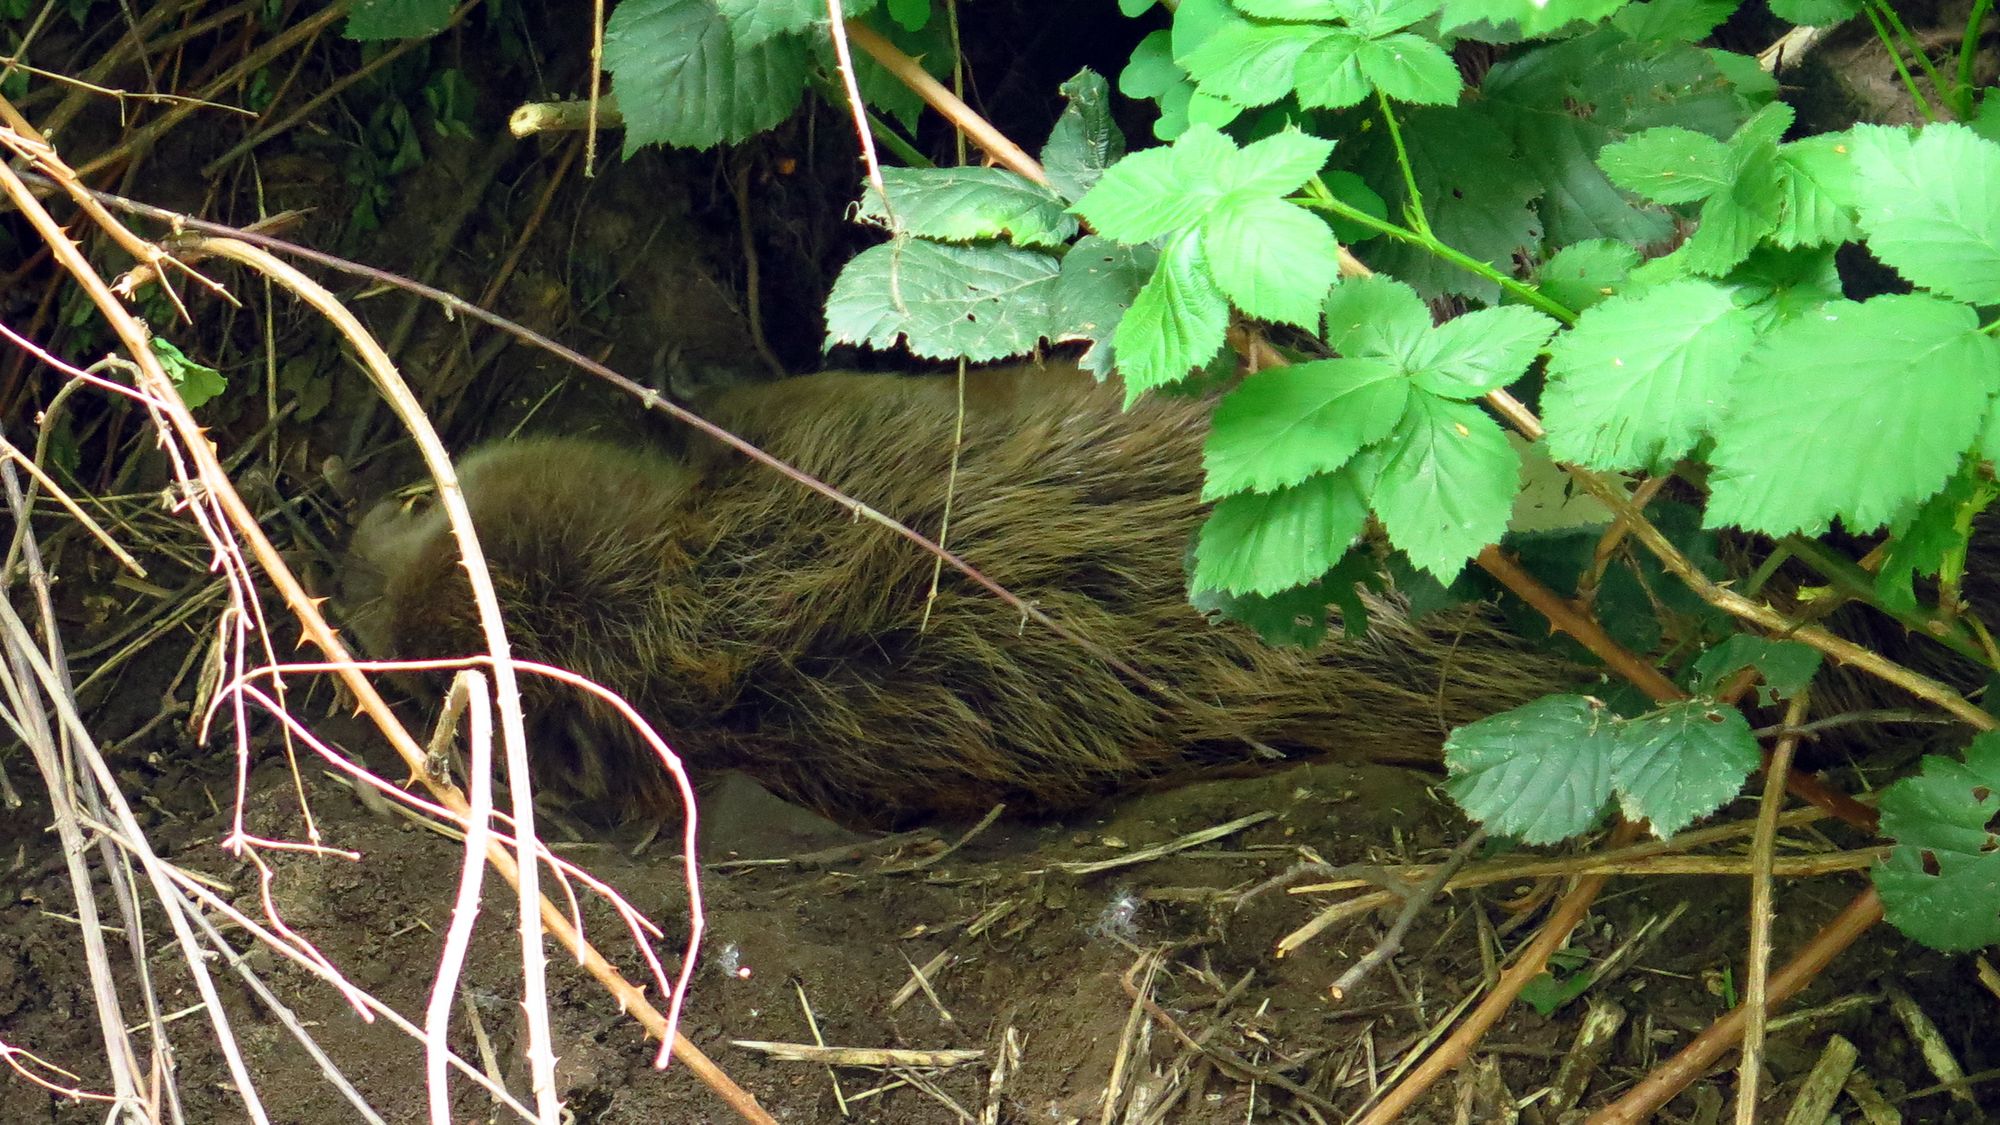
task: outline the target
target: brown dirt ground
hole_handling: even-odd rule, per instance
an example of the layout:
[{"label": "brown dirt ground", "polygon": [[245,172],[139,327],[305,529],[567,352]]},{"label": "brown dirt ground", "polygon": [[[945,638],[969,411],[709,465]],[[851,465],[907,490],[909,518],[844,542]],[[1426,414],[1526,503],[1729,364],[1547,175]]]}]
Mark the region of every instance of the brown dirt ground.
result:
[{"label": "brown dirt ground", "polygon": [[[1131,1087],[1164,1113],[1112,1119],[1199,1123],[1342,1120],[1480,981],[1482,944],[1497,926],[1509,948],[1526,937],[1501,906],[1520,886],[1450,894],[1424,911],[1402,953],[1343,1004],[1326,986],[1380,937],[1388,919],[1374,914],[1329,929],[1292,956],[1275,960],[1272,944],[1332,898],[1268,892],[1237,908],[1240,893],[1311,855],[1341,864],[1439,859],[1467,830],[1424,775],[1396,769],[1319,764],[1131,796],[1090,815],[1034,824],[1004,818],[941,860],[913,869],[968,827],[950,824],[875,843],[783,806],[750,784],[725,784],[708,799],[704,886],[710,927],[684,1030],[783,1122],[842,1121],[836,1083],[854,1121],[926,1125],[975,1119],[994,1100],[1002,1122],[1096,1121],[1122,1046]],[[1519,1006],[1485,1041],[1479,1057],[1515,1100],[1546,1088],[1590,998],[1614,1002],[1630,1014],[1588,1099],[1612,1096],[1723,1010],[1717,981],[1741,975],[1745,903],[1740,879],[1661,878],[1618,882],[1570,944],[1601,959],[1649,920],[1686,908],[1625,975],[1546,1018]],[[328,843],[359,852],[359,861],[279,854],[272,896],[284,919],[359,984],[405,1014],[421,1017],[459,862],[456,844],[399,816],[378,813],[316,776],[311,805]],[[1773,1034],[1769,1055],[1775,1118],[1832,1032],[1853,1040],[1867,1072],[1890,1098],[1933,1083],[1900,1023],[1884,1017],[1878,982],[1891,980],[1914,993],[1969,1071],[1992,1066],[1991,996],[1974,986],[1972,965],[1922,952],[1881,927],[1802,998],[1805,1008],[1858,996],[1848,1007]],[[0,826],[10,856],[0,921],[0,1022],[6,1040],[77,1072],[88,1089],[107,1084],[67,886],[37,796]],[[563,1098],[579,1123],[726,1122],[735,1118],[682,1068],[652,1070],[652,1049],[588,978],[555,956],[549,984]],[[400,1031],[360,1021],[333,990],[264,951],[250,962],[388,1122],[423,1120],[421,1053]],[[254,872],[221,852],[231,781],[226,760],[211,757],[210,773],[130,771],[156,846],[174,862],[227,884],[240,908],[258,914]],[[225,973],[224,997],[271,1120],[305,1125],[360,1120],[270,1014]],[[508,1086],[523,1091],[510,891],[491,880],[465,988]],[[643,825],[563,847],[676,933],[685,905],[672,836],[633,856]],[[802,998],[829,1045],[981,1050],[980,1061],[903,1080],[877,1071],[772,1061],[732,1040],[813,1041]],[[197,1013],[170,1025],[188,1121],[243,1119],[207,1023]],[[1783,886],[1778,911],[1780,956],[1855,893],[1859,879],[1842,875]],[[282,756],[272,755],[251,776],[250,829],[276,839],[304,839],[305,829]],[[1221,840],[1110,871],[1074,875],[1059,864],[1104,860],[1257,812],[1271,817]],[[0,1122],[97,1121],[102,1109],[66,1103],[14,1078],[0,1083]],[[1410,1120],[1502,1120],[1467,1079],[1439,1087]],[[164,927],[147,941],[162,1008],[176,1013],[196,1002]],[[1180,1029],[1213,1053],[1204,1058],[1155,1018],[1135,1019],[1121,977],[1161,950],[1149,993]],[[1902,1106],[1909,1120],[1984,1120],[1979,1107],[1937,1093]],[[1698,1120],[1733,1087],[1733,1070],[1674,1103],[1667,1120]],[[593,936],[635,977],[637,959],[608,909],[589,907]],[[457,1081],[454,1121],[507,1120],[477,1088]],[[1020,1065],[994,1095],[989,1084],[996,1051],[1010,1029],[1022,1043]],[[943,957],[925,994],[894,1003],[916,966]],[[454,1047],[477,1064],[480,1047],[461,1005]],[[832,861],[785,860],[847,843]],[[1804,848],[1827,843],[1811,830],[1790,838]]]}]

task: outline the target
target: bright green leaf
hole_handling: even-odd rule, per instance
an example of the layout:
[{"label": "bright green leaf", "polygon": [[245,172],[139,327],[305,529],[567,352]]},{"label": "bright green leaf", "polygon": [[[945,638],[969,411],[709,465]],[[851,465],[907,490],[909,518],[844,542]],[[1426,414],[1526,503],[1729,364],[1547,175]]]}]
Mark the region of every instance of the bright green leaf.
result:
[{"label": "bright green leaf", "polygon": [[1256,24],[1245,22],[1225,26],[1188,54],[1175,60],[1188,72],[1203,93],[1246,107],[1266,106],[1291,92],[1294,69],[1302,53],[1335,33],[1330,28],[1295,24]]},{"label": "bright green leaf", "polygon": [[1347,29],[1335,28],[1299,56],[1294,65],[1291,79],[1300,104],[1308,108],[1343,108],[1357,104],[1367,98],[1372,88],[1360,65],[1359,55],[1366,41]]},{"label": "bright green leaf", "polygon": [[1710,282],[1687,280],[1607,300],[1583,313],[1574,328],[1558,337],[1551,349],[1548,384],[1541,403],[1554,457],[1600,469],[1640,469],[1684,456],[1721,416],[1733,378],[1753,340],[1751,317],[1736,307],[1726,290]]},{"label": "bright green leaf", "polygon": [[1904,130],[1878,126],[1856,126],[1849,135],[1855,164],[1860,224],[1874,253],[1914,284],[1977,305],[2000,303],[2000,144],[1983,138],[1961,124],[1931,124],[1913,138]]},{"label": "bright green leaf", "polygon": [[1853,207],[1857,197],[1854,163],[1847,151],[1846,137],[1828,134],[1780,145],[1778,160],[1782,193],[1779,224],[1771,239],[1781,247],[1836,245],[1854,238]]},{"label": "bright green leaf", "polygon": [[1296,190],[1324,168],[1334,148],[1334,142],[1291,128],[1287,128],[1244,146],[1240,152],[1232,154],[1222,165],[1203,169],[1208,175],[1216,178],[1227,191],[1237,193],[1281,196]]},{"label": "bright green leaf", "polygon": [[1942,487],[1978,434],[1995,387],[2000,385],[2000,343],[1979,333],[1973,309],[1920,294],[1878,296],[1865,303],[1839,302],[1775,328],[1754,349],[1736,376],[1728,411],[1717,432],[1708,520],[1778,535],[1799,531],[1817,535],[1836,516],[1856,534],[1871,531]]},{"label": "bright green leaf", "polygon": [[1542,293],[1572,311],[1581,312],[1619,293],[1633,267],[1638,264],[1639,251],[1626,243],[1606,239],[1581,242],[1563,248],[1542,265],[1536,283]]},{"label": "bright green leaf", "polygon": [[1412,33],[1400,33],[1364,42],[1356,52],[1355,63],[1372,85],[1390,98],[1405,102],[1432,105],[1451,105],[1457,101],[1464,85],[1457,65],[1445,51],[1435,43]]},{"label": "bright green leaf", "polygon": [[195,410],[227,390],[227,381],[216,369],[199,363],[186,356],[176,345],[160,337],[151,337],[148,343],[189,410]]},{"label": "bright green leaf", "polygon": [[1213,207],[1221,195],[1215,183],[1215,171],[1239,156],[1235,144],[1211,127],[1192,127],[1171,145],[1131,154],[1111,166],[1073,208],[1102,236],[1126,243],[1147,243],[1195,224]]},{"label": "bright green leaf", "polygon": [[863,186],[860,216],[908,235],[951,241],[966,241],[1007,237],[1017,245],[1050,248],[1065,244],[1077,231],[1076,221],[1065,212],[1063,202],[1049,189],[1002,168],[964,167],[921,169],[886,167],[880,171],[892,205],[886,211],[873,187]]},{"label": "bright green leaf", "polygon": [[1249,315],[1309,329],[1317,327],[1321,303],[1336,277],[1339,262],[1333,233],[1322,220],[1294,205],[1274,197],[1231,194],[1202,224],[1203,247],[1212,274],[1224,293]]},{"label": "bright green leaf", "polygon": [[1205,365],[1222,348],[1230,307],[1209,272],[1198,241],[1191,232],[1174,240],[1166,248],[1152,277],[1144,285],[1113,334],[1118,369],[1130,399],[1150,389],[1181,380],[1195,368]]},{"label": "bright green leaf", "polygon": [[1441,0],[1329,0],[1329,4],[1357,31],[1372,38],[1380,37],[1421,20],[1437,10]]},{"label": "bright green leaf", "polygon": [[1651,0],[1647,3],[1627,6],[1613,15],[1611,22],[1620,30],[1640,42],[1663,41],[1693,42],[1704,39],[1739,7],[1738,0]]},{"label": "bright green leaf", "polygon": [[1800,26],[1830,27],[1859,14],[1864,5],[1864,0],[1770,0],[1771,12],[1779,18]]},{"label": "bright green leaf", "polygon": [[1222,500],[1214,507],[1198,538],[1192,586],[1199,589],[1272,595],[1318,579],[1337,563],[1360,534],[1366,522],[1367,502],[1352,465],[1340,471],[1311,478],[1299,485],[1268,493],[1241,493]]},{"label": "bright green leaf", "polygon": [[738,49],[747,50],[778,36],[804,33],[827,20],[827,8],[818,0],[716,0],[716,5],[729,23],[733,39]]},{"label": "bright green leaf", "polygon": [[1331,291],[1325,303],[1326,343],[1343,356],[1379,356],[1400,361],[1414,351],[1433,326],[1429,310],[1410,287],[1389,277],[1378,274],[1364,277],[1342,279]]},{"label": "bright green leaf", "polygon": [[1212,499],[1243,491],[1268,492],[1341,467],[1364,447],[1387,436],[1403,416],[1411,384],[1395,365],[1383,359],[1336,359],[1272,368],[1249,376],[1217,405],[1206,441],[1204,499]]},{"label": "bright green leaf", "polygon": [[1728,145],[1710,136],[1677,126],[1653,127],[1626,140],[1604,146],[1597,158],[1600,166],[1615,185],[1663,204],[1689,203],[1703,199],[1730,186],[1734,171]]},{"label": "bright green leaf", "polygon": [[1504,532],[1519,483],[1520,459],[1497,424],[1477,407],[1419,392],[1413,394],[1403,419],[1382,446],[1388,458],[1373,496],[1374,508],[1392,542],[1420,568],[1449,584],[1474,554],[1497,541]]},{"label": "bright green leaf", "polygon": [[1520,306],[1505,306],[1471,312],[1440,325],[1424,336],[1408,354],[1405,361],[1418,387],[1446,398],[1473,399],[1516,381],[1534,360],[1558,325],[1543,313]]}]

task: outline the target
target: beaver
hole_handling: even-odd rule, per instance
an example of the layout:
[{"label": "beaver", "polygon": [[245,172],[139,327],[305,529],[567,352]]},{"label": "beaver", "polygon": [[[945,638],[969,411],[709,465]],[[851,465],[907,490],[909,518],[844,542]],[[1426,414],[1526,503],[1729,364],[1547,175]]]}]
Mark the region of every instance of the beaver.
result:
[{"label": "beaver", "polygon": [[[1201,455],[1209,404],[1150,395],[1126,409],[1120,387],[1053,364],[968,375],[948,546],[988,576],[1169,689],[1149,689],[947,569],[931,604],[932,556],[707,439],[679,453],[565,436],[504,441],[473,451],[458,470],[518,655],[571,669],[618,691],[650,719],[696,774],[741,769],[784,797],[852,822],[892,823],[913,814],[1072,809],[1126,783],[1277,749],[1392,763],[1436,763],[1449,729],[1566,687],[1576,669],[1509,634],[1479,607],[1413,620],[1393,597],[1370,595],[1367,634],[1309,650],[1270,647],[1240,625],[1212,622],[1188,604],[1182,560],[1204,517]],[[724,391],[702,406],[708,418],[910,527],[935,533],[944,515],[960,399],[953,377],[824,373]],[[354,631],[371,653],[408,657],[459,655],[482,650],[463,570],[441,509],[386,500],[363,519],[346,565]],[[558,686],[526,678],[535,785],[604,818],[673,801],[664,772],[616,718]]]}]

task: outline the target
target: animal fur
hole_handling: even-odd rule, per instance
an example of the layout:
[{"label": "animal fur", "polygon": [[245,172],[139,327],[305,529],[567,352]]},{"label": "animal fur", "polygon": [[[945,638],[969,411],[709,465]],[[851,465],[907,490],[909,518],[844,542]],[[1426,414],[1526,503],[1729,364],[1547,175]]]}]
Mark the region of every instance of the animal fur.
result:
[{"label": "animal fur", "polygon": [[[1245,628],[1209,622],[1186,604],[1182,559],[1206,511],[1199,497],[1206,405],[1153,396],[1124,411],[1120,391],[1065,368],[1000,371],[972,376],[948,545],[988,576],[1175,690],[1159,698],[947,569],[925,625],[933,559],[896,536],[717,446],[678,456],[564,437],[493,444],[466,457],[459,471],[518,654],[573,669],[619,691],[649,717],[696,772],[740,768],[784,795],[829,812],[880,822],[911,812],[984,810],[996,801],[1045,810],[1078,806],[1121,784],[1207,762],[1249,759],[1254,744],[1385,762],[1435,762],[1448,729],[1564,687],[1571,670],[1511,638],[1474,610],[1412,623],[1390,600],[1374,599],[1368,636],[1309,652],[1268,647]],[[935,534],[943,515],[958,402],[951,379],[827,373],[726,392],[706,413],[764,449],[911,526]],[[352,549],[350,584],[366,592],[354,623],[370,650],[403,656],[458,655],[482,649],[463,572],[440,510],[384,505],[367,517]],[[605,815],[668,802],[664,775],[643,745],[610,730],[608,717],[533,683],[535,781]]]}]

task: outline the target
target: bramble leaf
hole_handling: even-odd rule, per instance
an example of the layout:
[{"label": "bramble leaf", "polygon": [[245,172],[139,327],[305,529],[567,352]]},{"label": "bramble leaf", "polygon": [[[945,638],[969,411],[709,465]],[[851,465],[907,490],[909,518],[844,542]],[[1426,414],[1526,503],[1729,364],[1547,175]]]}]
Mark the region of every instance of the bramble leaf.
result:
[{"label": "bramble leaf", "polygon": [[1446,398],[1473,399],[1512,383],[1523,375],[1557,327],[1556,322],[1544,314],[1522,306],[1505,306],[1474,311],[1450,320],[1421,337],[1404,358],[1417,387]]},{"label": "bramble leaf", "polygon": [[1874,530],[1941,488],[1980,432],[1994,388],[2000,385],[2000,343],[1980,333],[1973,309],[1920,294],[1879,296],[1861,304],[1842,301],[1776,327],[1759,343],[1736,374],[1726,415],[1716,430],[1708,520],[1775,535],[1822,532],[1837,515],[1856,534]]},{"label": "bramble leaf", "polygon": [[1988,731],[1975,738],[1960,761],[1942,756],[1926,756],[1920,774],[1900,780],[1883,792],[1880,829],[1897,842],[1889,856],[1872,871],[1886,918],[1902,932],[1934,949],[1964,952],[2000,941],[2000,832],[1994,828],[2000,813],[2000,736]]},{"label": "bramble leaf", "polygon": [[1125,139],[1110,115],[1108,86],[1103,76],[1085,68],[1058,89],[1068,101],[1040,155],[1051,188],[1065,200],[1074,201],[1082,197],[1102,176],[1105,170],[1125,154]]},{"label": "bramble leaf", "polygon": [[1410,393],[1410,383],[1394,363],[1378,358],[1321,360],[1265,370],[1248,377],[1217,405],[1205,445],[1205,500],[1245,491],[1267,492],[1343,466],[1365,446],[1385,438],[1402,418]]},{"label": "bramble leaf", "polygon": [[1639,469],[1684,456],[1721,416],[1735,374],[1754,338],[1751,317],[1736,307],[1725,289],[1706,281],[1684,280],[1606,300],[1581,314],[1574,328],[1557,339],[1551,350],[1549,381],[1541,402],[1552,456],[1599,469]]},{"label": "bramble leaf", "polygon": [[1975,305],[2000,303],[2000,163],[2000,144],[1983,138],[1961,124],[1930,124],[1913,138],[1905,130],[1879,126],[1858,126],[1850,131],[1860,223],[1872,252],[1914,284]]},{"label": "bramble leaf", "polygon": [[830,340],[887,349],[902,341],[914,355],[932,358],[967,358],[976,362],[1023,354],[1052,332],[1050,305],[1059,268],[1057,260],[1047,254],[994,245],[954,245],[918,239],[900,239],[866,249],[847,264],[834,284],[825,309]]},{"label": "bramble leaf", "polygon": [[1749,724],[1739,709],[1699,700],[1674,703],[1616,727],[1612,777],[1624,815],[1630,819],[1646,818],[1657,836],[1668,838],[1695,820],[1711,813],[1739,794],[1745,778],[1759,765],[1760,751]]},{"label": "bramble leaf", "polygon": [[1126,243],[1150,242],[1193,225],[1213,207],[1222,194],[1215,170],[1240,155],[1233,142],[1211,127],[1192,127],[1172,144],[1131,154],[1107,169],[1098,181],[1073,207],[1102,236]]},{"label": "bramble leaf", "polygon": [[1823,663],[1822,655],[1816,649],[1799,642],[1776,640],[1738,633],[1702,653],[1694,665],[1695,676],[1693,691],[1699,694],[1712,694],[1740,670],[1754,666],[1762,678],[1759,696],[1767,704],[1794,697],[1804,690]]},{"label": "bramble leaf", "polygon": [[1101,378],[1112,370],[1111,341],[1115,330],[1141,288],[1157,268],[1158,252],[1149,246],[1125,246],[1091,234],[1079,240],[1063,257],[1052,299],[1052,341],[1086,340],[1093,344],[1078,363]]},{"label": "bramble leaf", "polygon": [[1554,695],[1454,730],[1445,744],[1446,792],[1492,833],[1515,836],[1530,844],[1552,844],[1589,829],[1601,816],[1612,793],[1612,763],[1618,749],[1609,716],[1597,701],[1578,695]]},{"label": "bramble leaf", "polygon": [[1203,247],[1209,267],[1223,292],[1249,315],[1309,329],[1317,327],[1322,299],[1334,282],[1339,264],[1335,239],[1326,223],[1298,206],[1272,196],[1232,192],[1202,223]]},{"label": "bramble leaf", "polygon": [[1214,506],[1198,537],[1192,585],[1198,589],[1273,595],[1320,578],[1344,556],[1365,525],[1368,508],[1363,486],[1366,467],[1353,463],[1338,471],[1309,478],[1301,484],[1266,493],[1241,493],[1225,498]]},{"label": "bramble leaf", "polygon": [[1497,424],[1478,407],[1418,391],[1413,393],[1404,416],[1382,447],[1389,456],[1373,494],[1374,508],[1393,543],[1416,565],[1446,583],[1453,580],[1477,551],[1497,541],[1505,530],[1519,482],[1520,459]]},{"label": "bramble leaf", "polygon": [[1006,169],[964,166],[923,169],[887,167],[880,170],[891,203],[887,211],[872,185],[863,185],[860,215],[908,235],[958,242],[1005,237],[1020,246],[1054,248],[1074,237],[1078,225],[1055,192]]},{"label": "bramble leaf", "polygon": [[605,30],[603,58],[625,119],[624,153],[628,156],[650,143],[700,148],[739,141],[776,124],[794,108],[804,87],[809,49],[802,38],[778,37],[747,49],[737,46],[728,22],[712,0],[628,0],[615,8]]},{"label": "bramble leaf", "polygon": [[1604,146],[1597,161],[1613,184],[1662,204],[1689,203],[1704,199],[1731,186],[1733,168],[1728,145],[1712,137],[1676,126],[1655,127],[1619,142]]},{"label": "bramble leaf", "polygon": [[393,39],[425,38],[436,34],[448,25],[454,5],[453,0],[356,0],[343,30],[347,38],[359,41],[373,41]]},{"label": "bramble leaf", "polygon": [[1149,389],[1181,380],[1193,369],[1204,365],[1222,348],[1229,315],[1229,304],[1210,274],[1195,233],[1191,231],[1168,243],[1151,278],[1144,284],[1114,332],[1113,347],[1129,401]]},{"label": "bramble leaf", "polygon": [[1425,304],[1409,286],[1381,274],[1344,279],[1334,286],[1325,303],[1326,343],[1343,356],[1376,356],[1398,360],[1412,352],[1432,327],[1432,318]]},{"label": "bramble leaf", "polygon": [[1602,239],[1582,242],[1565,247],[1543,263],[1537,278],[1538,287],[1544,295],[1579,313],[1619,293],[1639,258],[1638,249],[1622,242]]},{"label": "bramble leaf", "polygon": [[1363,75],[1386,96],[1399,101],[1433,105],[1449,105],[1456,102],[1464,85],[1456,63],[1437,44],[1412,33],[1397,33],[1362,43],[1356,52],[1355,61]]}]

